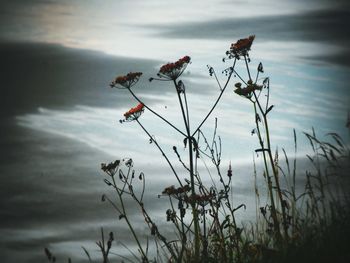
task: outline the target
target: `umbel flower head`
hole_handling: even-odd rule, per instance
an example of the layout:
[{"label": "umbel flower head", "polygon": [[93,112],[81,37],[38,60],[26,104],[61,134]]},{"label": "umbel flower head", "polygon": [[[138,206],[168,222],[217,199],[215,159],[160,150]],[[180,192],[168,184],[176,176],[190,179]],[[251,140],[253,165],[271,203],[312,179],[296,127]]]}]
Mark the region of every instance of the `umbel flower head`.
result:
[{"label": "umbel flower head", "polygon": [[187,66],[190,62],[191,58],[188,56],[184,56],[184,57],[173,63],[168,63],[164,65],[160,68],[159,72],[157,75],[162,78],[164,78],[170,80],[175,80],[183,73]]},{"label": "umbel flower head", "polygon": [[120,88],[130,88],[137,83],[139,79],[142,74],[142,72],[131,72],[126,75],[117,77],[110,83],[110,87],[113,88],[113,87]]},{"label": "umbel flower head", "polygon": [[234,57],[239,58],[240,56],[244,56],[248,55],[248,51],[249,51],[254,40],[255,39],[255,35],[252,35],[247,38],[241,39],[240,39],[236,42],[231,44],[230,50],[225,53],[231,58]]},{"label": "umbel flower head", "polygon": [[125,120],[123,121],[132,121],[138,119],[140,117],[144,110],[144,105],[143,103],[139,103],[136,107],[132,108],[124,114]]},{"label": "umbel flower head", "polygon": [[162,194],[169,195],[169,196],[172,195],[175,197],[179,197],[181,195],[190,191],[191,189],[189,185],[184,185],[183,187],[175,188],[175,186],[173,185],[166,188],[162,191]]},{"label": "umbel flower head", "polygon": [[235,84],[235,88],[234,92],[239,95],[247,98],[251,98],[253,94],[253,92],[262,90],[263,86],[264,85],[258,85],[254,83],[250,80],[247,82],[247,86],[244,88],[242,88],[242,84],[238,82],[238,83]]},{"label": "umbel flower head", "polygon": [[114,176],[117,171],[120,164],[120,160],[116,160],[113,162],[108,163],[110,164],[102,163],[101,164],[101,169],[106,173],[111,176]]}]

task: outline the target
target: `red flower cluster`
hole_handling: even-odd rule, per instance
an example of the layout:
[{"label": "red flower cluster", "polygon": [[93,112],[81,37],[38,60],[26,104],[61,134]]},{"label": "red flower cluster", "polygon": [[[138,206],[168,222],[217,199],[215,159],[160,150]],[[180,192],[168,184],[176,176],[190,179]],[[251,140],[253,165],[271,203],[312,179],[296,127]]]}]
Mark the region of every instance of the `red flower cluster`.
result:
[{"label": "red flower cluster", "polygon": [[190,60],[191,60],[189,56],[184,56],[184,57],[180,59],[174,63],[169,63],[162,66],[159,71],[158,76],[163,77],[164,77],[170,80],[174,80],[178,78],[183,72],[187,66],[190,62]]},{"label": "red flower cluster", "polygon": [[131,121],[137,119],[142,113],[144,109],[144,105],[143,103],[139,103],[136,107],[132,108],[128,111],[125,113],[124,114],[125,120]]},{"label": "red flower cluster", "polygon": [[239,39],[236,43],[232,43],[230,49],[230,53],[236,56],[243,56],[247,54],[247,53],[250,49],[253,42],[255,38],[255,35],[252,35],[247,38],[241,39]]},{"label": "red flower cluster", "polygon": [[125,88],[129,88],[138,82],[139,79],[142,74],[142,72],[131,72],[124,76],[118,76],[115,80],[110,83],[110,86],[111,88],[116,87],[117,84]]}]

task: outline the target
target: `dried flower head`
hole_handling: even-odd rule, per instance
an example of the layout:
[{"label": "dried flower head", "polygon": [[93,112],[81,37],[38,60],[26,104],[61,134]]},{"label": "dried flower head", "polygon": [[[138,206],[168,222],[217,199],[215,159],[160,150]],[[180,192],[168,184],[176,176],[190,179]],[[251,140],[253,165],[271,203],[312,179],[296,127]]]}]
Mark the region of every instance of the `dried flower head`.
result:
[{"label": "dried flower head", "polygon": [[226,53],[229,57],[230,58],[234,57],[239,58],[240,56],[244,56],[248,55],[248,51],[249,51],[254,40],[255,39],[255,35],[252,35],[247,38],[241,39],[239,39],[236,43],[232,43],[229,51],[226,52]]},{"label": "dried flower head", "polygon": [[172,185],[170,186],[165,188],[162,192],[162,194],[171,195],[175,193],[176,191],[176,189],[174,185]]},{"label": "dried flower head", "polygon": [[162,194],[167,195],[171,195],[175,197],[179,197],[184,194],[190,191],[191,189],[189,185],[185,185],[182,187],[175,188],[175,187],[173,184],[172,186],[166,187],[162,192]]},{"label": "dried flower head", "polygon": [[200,195],[196,194],[189,196],[185,196],[185,202],[190,203],[188,204],[194,203],[198,204],[203,207],[207,205],[207,204],[215,199],[215,195],[212,193],[208,194]]},{"label": "dried flower head", "polygon": [[189,56],[184,56],[184,57],[180,59],[174,63],[170,63],[163,65],[160,69],[158,74],[157,75],[162,78],[164,78],[170,80],[175,80],[183,73],[190,61],[191,60]]},{"label": "dried flower head", "polygon": [[119,76],[114,79],[110,84],[110,87],[113,88],[113,87],[120,88],[130,88],[137,83],[142,74],[142,72],[131,72],[124,76]]},{"label": "dried flower head", "polygon": [[167,219],[168,223],[170,221],[175,222],[176,216],[176,212],[170,209],[169,208],[166,212]]},{"label": "dried flower head", "polygon": [[117,160],[108,164],[104,163],[101,163],[101,169],[106,173],[111,176],[114,176],[117,171],[120,164],[120,160]]},{"label": "dried flower head", "polygon": [[227,175],[230,179],[232,176],[232,171],[231,162],[230,162],[228,172],[227,170]]},{"label": "dried flower head", "polygon": [[144,105],[143,103],[139,103],[136,107],[132,108],[124,114],[125,120],[123,121],[132,121],[138,119],[140,117],[144,110]]},{"label": "dried flower head", "polygon": [[243,88],[241,87],[241,83],[236,83],[235,86],[236,89],[233,91],[237,94],[241,96],[243,96],[247,98],[251,98],[253,94],[254,91],[258,90],[262,90],[263,87],[264,86],[253,83],[251,82],[253,81],[248,81],[247,84],[248,84],[247,87]]}]

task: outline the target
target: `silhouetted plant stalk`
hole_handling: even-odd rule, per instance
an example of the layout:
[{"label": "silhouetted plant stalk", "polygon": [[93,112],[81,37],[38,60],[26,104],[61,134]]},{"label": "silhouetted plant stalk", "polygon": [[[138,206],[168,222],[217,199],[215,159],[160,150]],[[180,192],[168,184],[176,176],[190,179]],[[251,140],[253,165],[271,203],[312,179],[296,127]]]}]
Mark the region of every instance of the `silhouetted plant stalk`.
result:
[{"label": "silhouetted plant stalk", "polygon": [[[195,262],[199,262],[208,256],[208,243],[213,238],[214,245],[217,241],[216,253],[220,253],[223,262],[231,261],[234,257],[237,262],[242,262],[241,251],[243,243],[241,235],[242,231],[237,225],[234,212],[246,205],[243,204],[234,209],[228,196],[232,185],[231,179],[232,175],[231,164],[228,173],[228,182],[223,177],[220,170],[221,158],[221,142],[220,137],[216,138],[217,122],[215,124],[213,139],[210,145],[201,129],[219,102],[233,75],[241,79],[247,87],[241,90],[240,83],[236,85],[238,94],[247,97],[254,105],[256,128],[261,148],[257,151],[262,151],[265,165],[265,170],[271,202],[271,214],[273,221],[274,231],[277,241],[281,241],[280,224],[274,196],[274,188],[268,166],[269,161],[273,173],[278,196],[281,204],[283,219],[282,224],[285,230],[285,236],[288,237],[284,205],[279,184],[277,170],[272,157],[268,126],[266,117],[272,106],[268,107],[269,96],[267,96],[266,109],[263,109],[256,92],[269,86],[267,77],[262,86],[257,85],[258,75],[263,72],[262,64],[259,65],[255,83],[253,83],[248,65],[249,57],[248,53],[253,42],[254,36],[242,39],[232,44],[230,50],[226,52],[227,58],[222,61],[234,59],[231,66],[222,71],[226,76],[226,83],[222,86],[213,67],[208,66],[210,76],[214,76],[220,90],[218,97],[203,119],[192,133],[191,129],[190,114],[187,101],[185,84],[179,78],[190,62],[190,57],[186,56],[173,63],[162,65],[156,78],[152,78],[148,80],[168,81],[173,83],[175,88],[182,115],[185,131],[177,127],[144,103],[131,88],[137,83],[142,74],[141,72],[130,73],[124,76],[118,77],[111,83],[111,87],[127,89],[139,104],[124,114],[125,119],[119,122],[136,121],[149,138],[151,143],[155,144],[169,165],[179,184],[179,188],[172,187],[164,189],[163,194],[168,195],[170,199],[172,209],[167,211],[167,219],[171,220],[179,232],[179,238],[181,242],[178,257],[171,251],[172,259],[183,260],[184,257],[189,258]],[[139,119],[145,108],[158,117],[184,137],[184,143],[188,150],[188,164],[184,162],[174,145],[173,149],[183,167],[189,172],[189,180],[185,179],[186,185],[181,181],[173,166],[154,136],[151,135]],[[215,166],[221,185],[218,189],[214,183],[209,189],[204,186],[200,178],[197,167],[197,160],[201,159],[204,163],[204,157],[208,157]],[[235,69],[236,61],[244,59],[249,80],[245,82]],[[186,211],[185,204],[190,206],[192,210],[191,224],[187,225],[184,220]],[[267,147],[265,147],[260,125],[260,120],[259,112],[263,117]],[[179,203],[180,217],[176,215],[171,198],[176,198]],[[193,254],[188,248],[191,239],[186,237],[187,234],[193,234],[194,249]],[[200,139],[204,140],[205,150],[202,150],[199,144]],[[140,252],[143,258],[147,257],[138,242]],[[144,213],[147,222],[152,220]],[[165,242],[167,248],[172,248]],[[133,231],[127,220],[129,228]],[[206,217],[209,212],[210,218]],[[123,208],[120,212],[124,214]],[[190,227],[193,226],[193,233]]]},{"label": "silhouetted plant stalk", "polygon": [[[166,81],[174,85],[182,117],[184,128],[177,127],[144,103],[132,89],[142,75],[139,71],[116,78],[110,86],[126,89],[139,104],[125,113],[121,123],[135,121],[161,153],[178,181],[179,187],[171,186],[164,189],[162,196],[168,196],[171,208],[166,211],[167,221],[172,222],[177,230],[178,240],[168,241],[160,234],[156,225],[146,211],[142,201],[145,186],[139,199],[134,192],[132,183],[133,177],[129,175],[132,164],[126,162],[129,171],[126,176],[119,170],[119,176],[123,186],[117,186],[113,175],[111,184],[115,189],[122,208],[118,207],[108,199],[120,214],[120,218],[125,219],[137,243],[143,261],[148,262],[148,249],[144,250],[129,220],[122,200],[125,194],[130,195],[140,208],[157,246],[160,240],[170,255],[168,260],[180,262],[184,261],[197,262],[216,260],[223,262],[243,262],[247,257],[254,261],[265,257],[265,253],[275,253],[275,249],[284,249],[294,237],[300,234],[303,227],[302,210],[296,206],[299,200],[306,201],[306,218],[311,217],[314,223],[326,224],[325,218],[328,207],[325,202],[325,182],[329,179],[321,174],[319,149],[323,157],[336,163],[335,151],[338,155],[344,154],[343,145],[338,136],[332,135],[338,146],[320,142],[314,133],[312,135],[306,134],[315,153],[314,157],[309,159],[315,166],[316,176],[307,171],[305,193],[296,196],[296,156],[293,165],[293,172],[291,172],[288,156],[283,148],[288,174],[280,167],[278,152],[272,154],[268,116],[274,106],[270,104],[270,85],[268,77],[258,78],[264,72],[263,65],[259,63],[254,81],[251,74],[249,52],[255,37],[251,36],[232,44],[223,61],[233,60],[232,64],[222,72],[226,77],[225,85],[221,85],[220,81],[213,67],[208,65],[209,75],[214,77],[220,91],[213,105],[198,126],[192,131],[185,84],[180,78],[190,61],[190,57],[186,56],[173,63],[162,65],[156,78],[150,78],[149,81]],[[258,221],[255,228],[238,228],[234,212],[245,207],[244,203],[235,208],[231,203],[230,192],[232,195],[232,169],[230,163],[226,178],[223,176],[220,168],[221,162],[221,140],[217,134],[217,120],[216,120],[211,143],[201,129],[219,102],[232,77],[238,78],[240,82],[236,83],[234,92],[250,101],[253,106],[255,125],[251,135],[256,134],[261,148],[254,150],[258,154],[262,154],[264,166],[264,176],[270,203],[256,209],[264,223],[260,226]],[[184,147],[188,147],[188,160],[184,161],[174,145],[173,150],[178,160],[188,173],[188,177],[182,181],[170,160],[156,139],[139,120],[145,108],[183,136]],[[212,184],[209,188],[203,184],[198,169],[198,159],[203,162],[212,180]],[[204,159],[209,159],[215,168],[220,184],[215,183]],[[237,61],[243,61],[247,79],[235,69]],[[256,244],[250,244],[248,237],[256,232],[258,236]],[[255,182],[256,204],[260,205],[258,188],[256,184],[257,177],[255,169]],[[281,188],[280,171],[285,178],[288,189]],[[272,239],[260,233],[265,228]],[[101,167],[105,172],[109,166],[114,169],[112,163]],[[186,217],[186,211],[190,207],[193,215]],[[294,130],[295,155],[297,150],[296,135]],[[177,210],[174,205],[174,201],[178,203]],[[261,94],[266,95],[261,100]],[[291,176],[292,183],[288,183]]]},{"label": "silhouetted plant stalk", "polygon": [[[114,162],[107,165],[103,163],[100,168],[107,173],[112,179],[112,183],[107,179],[105,179],[105,183],[110,186],[112,186],[117,194],[118,200],[120,202],[120,206],[115,205],[113,201],[108,197],[104,195],[102,198],[102,201],[108,200],[116,210],[119,214],[119,219],[125,219],[126,222],[137,244],[140,253],[143,259],[147,258],[146,254],[132,225],[129,219],[127,212],[125,208],[123,195],[130,195],[133,197],[135,196],[132,187],[130,187],[133,179],[134,179],[134,171],[131,176],[132,160],[130,159],[125,162],[126,167],[128,168],[125,176],[121,169],[119,171],[120,159]],[[118,172],[119,178],[122,183],[122,187],[118,187],[115,180],[115,176]]]},{"label": "silhouetted plant stalk", "polygon": [[[185,195],[186,202],[192,207],[192,221],[194,229],[194,262],[200,262],[200,247],[204,247],[205,254],[207,245],[201,244],[201,239],[206,240],[206,232],[207,224],[205,218],[203,222],[204,239],[202,237],[199,219],[199,205],[196,199],[197,191],[203,191],[203,187],[199,176],[197,170],[194,166],[196,159],[200,157],[198,150],[198,143],[195,137],[200,131],[200,129],[216,107],[227,87],[232,75],[236,60],[235,58],[232,66],[224,71],[227,77],[225,85],[222,87],[213,68],[209,67],[209,72],[212,77],[213,73],[220,88],[220,92],[218,97],[209,111],[205,116],[202,121],[193,132],[191,132],[190,115],[186,94],[186,89],[184,83],[179,78],[190,62],[190,57],[186,56],[173,63],[169,63],[162,66],[159,71],[158,78],[150,78],[149,81],[157,80],[173,82],[176,91],[185,129],[184,132],[145,104],[135,93],[131,88],[137,83],[142,74],[141,72],[130,73],[124,76],[118,77],[111,83],[111,87],[115,87],[127,89],[131,94],[139,103],[136,107],[131,109],[124,114],[125,119],[120,122],[136,121],[149,138],[151,143],[154,143],[168,163],[181,188],[185,187],[179,177],[172,164],[154,137],[149,133],[145,127],[138,119],[146,108],[147,109],[183,136],[185,147],[188,147],[188,167],[182,160],[179,154],[175,151],[181,163],[189,171],[189,179],[188,184],[190,188],[190,195]],[[182,246],[180,254],[180,260],[185,252],[186,240],[187,240],[182,232]],[[186,228],[183,220],[183,216],[180,217],[182,231]],[[216,168],[219,170],[219,163]],[[179,209],[182,215],[182,208]],[[179,201],[184,202],[181,198]],[[237,242],[235,247],[238,247]],[[202,206],[202,211],[204,210]]]},{"label": "silhouetted plant stalk", "polygon": [[[253,80],[249,66],[250,59],[247,50],[236,50],[239,48],[234,46],[229,52],[232,56],[241,58],[244,60],[246,73],[248,77],[248,81],[245,81],[243,76],[236,71],[234,71],[236,76],[242,81],[235,84],[235,93],[248,99],[253,105],[255,120],[255,128],[251,133],[257,135],[260,146],[260,148],[256,149],[256,153],[262,153],[264,164],[264,174],[266,177],[270,201],[271,216],[273,221],[274,232],[276,239],[276,244],[281,244],[282,239],[280,227],[282,227],[285,240],[288,240],[289,235],[288,230],[289,225],[288,216],[286,209],[288,205],[283,196],[278,173],[278,163],[274,159],[272,154],[268,119],[268,115],[273,108],[273,105],[269,105],[269,99],[270,95],[269,90],[269,78],[267,77],[263,79],[262,84],[258,84],[259,78],[259,74],[264,72],[262,63],[259,63],[255,79]],[[282,221],[279,220],[279,214],[274,194],[275,190],[278,198],[278,204],[280,205],[282,212]],[[265,89],[266,91],[265,102],[261,102],[260,95]],[[250,39],[251,41],[255,38],[251,35]],[[248,40],[247,43],[243,43],[242,45],[249,45]],[[277,160],[278,156],[276,152],[276,160]],[[272,172],[272,176],[270,175],[270,171]]]},{"label": "silhouetted plant stalk", "polygon": [[[316,172],[306,171],[307,181],[307,190],[306,192],[309,197],[309,203],[307,203],[315,219],[317,219],[319,224],[324,225],[328,225],[332,220],[335,212],[339,213],[339,208],[344,202],[349,202],[347,191],[347,189],[340,183],[335,184],[334,180],[339,179],[336,172],[341,166],[343,162],[346,163],[349,161],[350,152],[346,145],[338,134],[334,133],[329,133],[326,135],[334,141],[334,145],[328,141],[322,141],[317,137],[314,129],[312,129],[312,133],[304,133],[309,141],[313,151],[313,156],[307,154],[307,156]],[[329,217],[329,208],[332,212],[332,217]],[[338,189],[331,188],[330,186],[337,186]],[[338,193],[338,197],[334,195],[334,192]]]},{"label": "silhouetted plant stalk", "polygon": [[[177,260],[177,256],[170,244],[166,239],[159,231],[157,226],[149,215],[144,206],[143,200],[145,189],[145,177],[143,173],[140,173],[137,178],[142,184],[141,192],[138,197],[134,190],[135,170],[133,170],[133,163],[132,159],[124,159],[121,163],[120,159],[108,164],[101,164],[101,169],[108,175],[112,181],[105,179],[105,183],[113,188],[117,194],[117,200],[120,205],[116,205],[108,196],[104,195],[102,197],[102,201],[107,200],[115,209],[118,212],[120,220],[125,220],[136,242],[142,258],[142,262],[149,262],[147,253],[148,249],[144,249],[128,216],[124,201],[126,195],[132,198],[136,203],[140,209],[146,223],[150,230],[151,235],[155,237],[154,240],[157,248],[159,241],[165,246],[174,259]],[[123,163],[127,170],[126,175],[120,167]],[[116,183],[116,177],[118,177],[120,183]]]},{"label": "silhouetted plant stalk", "polygon": [[103,263],[107,263],[109,262],[108,257],[110,250],[112,246],[112,242],[114,241],[114,236],[113,232],[110,232],[109,234],[109,238],[107,242],[105,242],[104,233],[103,228],[101,228],[101,234],[102,240],[97,242],[96,243],[98,247],[99,247],[102,254],[103,259]]},{"label": "silhouetted plant stalk", "polygon": [[[229,191],[233,192],[230,186],[232,181],[232,173],[231,165],[230,163],[227,174],[228,179],[227,183],[222,175],[220,167],[221,159],[221,141],[220,137],[216,138],[217,123],[217,119],[215,119],[215,126],[213,138],[210,145],[206,137],[200,129],[199,132],[204,141],[205,150],[200,150],[201,154],[205,155],[211,160],[214,165],[221,184],[223,188],[220,192],[213,182],[212,190],[213,189],[220,194],[217,201],[219,202],[221,207],[227,207],[229,211],[228,210],[228,215],[224,209],[226,223],[228,224],[230,242],[232,243],[232,246],[235,250],[238,262],[242,261],[241,260],[240,251],[241,233],[241,229],[237,227],[237,225],[235,217],[234,212],[242,207],[246,208],[244,204],[241,205],[236,208],[233,207],[229,198]],[[216,211],[215,209],[217,219],[219,220],[218,214],[219,212],[218,207]],[[228,254],[224,246],[223,251],[224,255]],[[221,231],[221,236],[225,239],[225,234]]]},{"label": "silhouetted plant stalk", "polygon": [[[272,260],[284,255],[289,246],[294,247],[311,238],[316,242],[334,221],[347,217],[343,204],[350,204],[350,197],[343,185],[337,183],[337,197],[330,185],[337,179],[336,175],[341,163],[349,161],[350,151],[337,133],[328,133],[333,142],[321,141],[314,131],[305,134],[311,145],[313,154],[307,156],[313,166],[313,170],[307,170],[305,176],[305,190],[299,194],[296,190],[296,165],[297,137],[294,129],[294,159],[292,164],[282,147],[286,168],[280,165],[278,150],[272,154],[268,116],[274,106],[270,104],[270,85],[268,77],[258,78],[264,71],[262,63],[258,65],[254,80],[249,65],[250,61],[249,52],[255,36],[251,36],[233,43],[222,62],[230,61],[231,65],[221,72],[225,75],[224,86],[220,81],[214,68],[208,65],[209,75],[214,77],[220,91],[217,98],[199,124],[195,127],[192,123],[184,82],[180,78],[191,60],[186,56],[173,63],[165,64],[160,68],[156,78],[150,78],[149,81],[164,81],[174,86],[183,122],[182,128],[176,126],[144,103],[132,89],[142,76],[142,72],[132,72],[116,78],[110,86],[127,90],[139,104],[124,113],[124,119],[119,122],[136,122],[154,146],[159,150],[177,180],[178,186],[167,186],[158,197],[168,197],[170,206],[166,211],[166,221],[173,224],[176,235],[175,240],[168,240],[160,232],[156,223],[147,211],[144,202],[146,179],[142,172],[137,175],[133,167],[133,160],[129,158],[101,164],[101,169],[108,177],[103,181],[114,190],[112,198],[106,195],[102,195],[102,201],[108,201],[116,210],[119,220],[124,220],[136,243],[139,255],[137,255],[120,242],[138,262],[185,262],[228,262],[245,263],[276,262]],[[217,135],[217,118],[210,138],[202,128],[222,97],[232,78],[238,78],[234,92],[250,101],[253,107],[255,128],[251,132],[257,136],[260,148],[255,150],[255,154],[263,154],[263,178],[266,184],[268,199],[267,205],[261,204],[258,183],[258,176],[254,157],[254,187],[256,202],[256,223],[239,227],[235,214],[239,209],[246,208],[245,204],[233,205],[232,188],[233,173],[230,161],[226,175],[221,171],[222,153],[221,137]],[[174,145],[172,149],[187,176],[183,179],[155,137],[147,130],[140,117],[146,109],[180,134],[188,151],[184,159]],[[138,208],[148,228],[156,249],[156,256],[149,255],[149,238],[145,244],[135,229],[128,213],[126,200],[132,200]],[[108,256],[112,254],[129,261],[125,256],[110,252],[115,238],[111,231],[107,240],[101,227],[101,240],[96,242],[102,255],[103,263],[109,262]],[[202,162],[211,179],[211,183],[208,187],[202,181],[197,162]],[[45,253],[49,262],[56,262],[56,257],[45,247]],[[206,161],[212,164],[219,183],[215,181]],[[240,74],[235,67],[242,60],[244,74]],[[92,262],[89,252],[83,247],[88,259]],[[285,178],[285,185],[280,181]]]},{"label": "silhouetted plant stalk", "polygon": [[[176,236],[175,240],[169,240],[161,234],[156,223],[147,211],[144,202],[146,179],[142,172],[137,175],[133,167],[133,160],[129,158],[101,164],[101,169],[108,177],[103,181],[113,189],[113,198],[103,194],[102,201],[108,201],[116,210],[119,220],[124,220],[137,246],[138,256],[120,241],[120,244],[139,262],[189,262],[193,263],[206,262],[234,262],[238,263],[283,262],[279,257],[283,258],[286,254],[288,247],[295,247],[310,239],[317,242],[333,223],[349,217],[343,203],[350,205],[350,196],[342,184],[337,183],[337,171],[343,162],[349,162],[350,152],[343,140],[335,133],[328,134],[332,141],[321,141],[314,132],[305,134],[312,148],[313,155],[306,155],[314,168],[305,172],[305,189],[301,194],[296,191],[296,167],[297,137],[294,129],[294,159],[292,164],[282,147],[286,168],[281,167],[277,149],[273,157],[269,128],[268,117],[274,106],[270,104],[270,83],[268,77],[260,78],[264,71],[263,64],[259,63],[254,80],[249,65],[250,61],[249,52],[255,36],[251,36],[233,43],[222,62],[230,61],[231,65],[221,72],[226,76],[223,86],[214,68],[208,65],[209,75],[215,79],[220,91],[216,99],[197,127],[192,124],[185,84],[180,78],[191,60],[187,55],[173,63],[165,64],[160,68],[156,78],[150,78],[149,81],[163,81],[174,85],[183,123],[182,128],[176,126],[143,102],[132,89],[142,76],[142,72],[132,72],[114,79],[109,86],[127,90],[139,104],[124,113],[124,119],[119,122],[135,122],[148,137],[151,144],[155,145],[169,166],[178,183],[177,188],[173,185],[166,187],[159,196],[168,198],[170,206],[166,211],[166,221],[173,224]],[[258,176],[254,158],[254,186],[257,220],[255,224],[238,226],[235,214],[239,209],[246,208],[245,204],[233,205],[232,186],[233,173],[230,161],[226,175],[222,173],[221,167],[222,161],[221,157],[222,151],[221,139],[217,132],[217,118],[210,138],[202,128],[220,101],[232,78],[238,78],[234,92],[250,101],[253,107],[255,128],[251,132],[257,136],[260,148],[255,150],[255,154],[261,154],[263,159],[263,178],[266,184],[268,199],[267,205],[261,204],[258,183]],[[183,180],[155,136],[150,133],[141,121],[141,116],[146,109],[183,137],[184,148],[189,149],[184,159],[174,145],[172,150],[187,175]],[[148,228],[156,249],[156,256],[152,259],[149,253],[149,234],[145,243],[135,229],[126,206],[126,200],[134,201]],[[111,253],[130,262],[125,256],[111,252],[115,236],[111,231],[107,240],[101,227],[101,240],[96,243],[102,255],[102,263],[108,263]],[[207,186],[202,181],[197,162],[202,162],[211,180],[211,184]],[[49,262],[56,262],[56,257],[45,247],[45,253]],[[206,161],[214,165],[215,174],[220,182],[216,182]],[[236,64],[240,62],[244,63],[242,75],[236,69]],[[83,247],[88,259],[92,262],[89,252]],[[338,187],[336,196],[331,185]],[[346,127],[350,127],[350,116]],[[285,179],[285,185],[280,179]]]}]

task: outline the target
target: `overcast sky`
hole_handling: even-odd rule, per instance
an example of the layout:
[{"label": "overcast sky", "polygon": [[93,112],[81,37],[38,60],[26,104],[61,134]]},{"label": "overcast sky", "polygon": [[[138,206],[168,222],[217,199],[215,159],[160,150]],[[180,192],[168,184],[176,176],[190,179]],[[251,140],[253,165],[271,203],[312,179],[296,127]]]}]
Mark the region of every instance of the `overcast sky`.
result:
[{"label": "overcast sky", "polygon": [[[1,78],[0,171],[0,251],[5,262],[45,262],[43,248],[48,246],[59,254],[76,257],[75,262],[84,257],[81,246],[87,246],[95,253],[94,241],[98,238],[100,225],[117,232],[127,244],[130,240],[121,223],[114,222],[113,211],[100,201],[100,197],[106,190],[99,168],[100,162],[126,157],[133,157],[138,171],[144,171],[150,180],[147,198],[151,198],[150,207],[156,216],[163,215],[161,200],[154,199],[163,188],[174,182],[160,154],[148,142],[147,138],[135,123],[119,125],[118,121],[126,110],[136,105],[126,92],[109,89],[108,84],[115,76],[132,71],[142,71],[144,76],[135,90],[143,100],[180,126],[181,122],[171,86],[163,83],[150,83],[146,80],[157,73],[160,65],[188,54],[193,58],[184,79],[187,87],[194,126],[200,122],[210,103],[218,95],[218,88],[207,73],[207,63],[216,67],[219,73],[229,65],[222,63],[222,58],[232,42],[255,33],[256,38],[251,51],[252,68],[263,62],[266,76],[271,78],[271,100],[275,107],[271,115],[271,130],[274,147],[292,149],[292,128],[296,129],[300,138],[299,155],[303,155],[308,148],[303,145],[302,132],[315,127],[319,135],[334,131],[349,139],[345,125],[350,103],[350,94],[348,84],[350,53],[350,10],[348,1],[313,0],[309,1],[294,0],[212,1],[109,0],[99,1],[2,0],[0,4],[0,74]],[[218,117],[219,132],[224,142],[223,157],[224,171],[230,161],[234,164],[236,203],[251,200],[251,157],[257,143],[250,133],[255,123],[250,105],[232,92],[231,86],[205,128],[213,128],[214,117]],[[169,154],[174,144],[180,149],[182,140],[146,111],[141,120],[164,146]],[[249,218],[248,208],[246,214],[240,214],[241,219]],[[134,221],[139,222],[140,218],[135,216]],[[226,77],[220,75],[221,82]]]},{"label": "overcast sky", "polygon": [[[80,0],[72,1],[46,1],[38,0],[24,1],[1,1],[1,37],[5,40],[42,42],[60,44],[72,47],[100,50],[106,52],[125,56],[148,57],[166,59],[184,52],[191,52],[193,56],[199,53],[204,53],[218,45],[223,46],[227,45],[224,40],[231,41],[242,36],[253,33],[258,36],[259,41],[277,42],[280,47],[287,42],[302,43],[299,49],[295,50],[297,56],[310,55],[321,57],[325,52],[333,54],[342,51],[348,53],[345,49],[349,41],[349,1],[332,1],[328,0],[296,1],[290,0],[276,1],[272,0],[264,1],[183,1],[160,1],[156,0],[142,1],[84,1]],[[313,44],[313,49],[305,50],[306,44]]]}]

